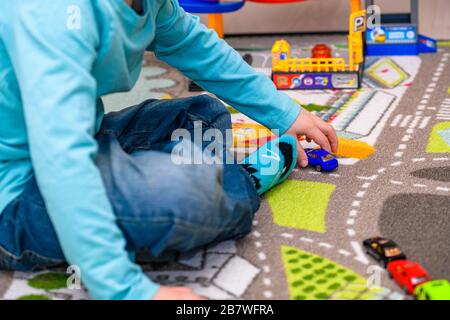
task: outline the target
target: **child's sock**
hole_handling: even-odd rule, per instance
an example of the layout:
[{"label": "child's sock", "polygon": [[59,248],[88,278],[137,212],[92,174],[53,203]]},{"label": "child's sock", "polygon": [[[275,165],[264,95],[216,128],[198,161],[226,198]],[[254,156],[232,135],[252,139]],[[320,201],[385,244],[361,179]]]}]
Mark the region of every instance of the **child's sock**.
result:
[{"label": "child's sock", "polygon": [[297,151],[297,142],[295,138],[290,135],[284,135],[268,142],[244,159],[240,164],[244,167],[254,180],[258,194],[261,195],[276,185],[286,180],[296,165]]}]

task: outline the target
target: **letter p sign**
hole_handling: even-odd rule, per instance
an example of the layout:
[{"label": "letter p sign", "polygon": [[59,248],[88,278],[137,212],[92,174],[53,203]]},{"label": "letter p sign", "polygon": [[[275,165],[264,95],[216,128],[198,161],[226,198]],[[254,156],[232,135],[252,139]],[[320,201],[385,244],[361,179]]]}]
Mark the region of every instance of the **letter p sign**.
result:
[{"label": "letter p sign", "polygon": [[354,17],[353,28],[353,33],[364,32],[366,29],[366,19],[365,12],[362,14],[357,15]]}]

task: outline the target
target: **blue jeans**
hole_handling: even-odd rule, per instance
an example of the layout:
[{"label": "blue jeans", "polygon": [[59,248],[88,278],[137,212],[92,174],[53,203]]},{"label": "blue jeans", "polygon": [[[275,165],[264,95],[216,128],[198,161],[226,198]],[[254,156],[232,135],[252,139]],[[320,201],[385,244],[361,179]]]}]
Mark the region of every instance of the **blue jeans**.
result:
[{"label": "blue jeans", "polygon": [[[170,140],[172,132],[179,128],[194,130],[194,121],[201,121],[204,130],[215,128],[223,132],[231,127],[230,115],[225,107],[217,100],[204,95],[190,98],[169,100],[149,100],[119,112],[107,114],[96,137],[99,147],[96,163],[100,171],[119,226],[126,240],[128,252],[145,251],[154,260],[225,240],[242,238],[251,231],[253,217],[259,206],[260,200],[250,176],[240,165],[234,163],[221,165],[213,164],[174,164],[170,153],[176,143]],[[25,271],[36,270],[64,264],[65,259],[35,180],[31,178],[21,196],[7,206],[0,216],[0,268]]]}]

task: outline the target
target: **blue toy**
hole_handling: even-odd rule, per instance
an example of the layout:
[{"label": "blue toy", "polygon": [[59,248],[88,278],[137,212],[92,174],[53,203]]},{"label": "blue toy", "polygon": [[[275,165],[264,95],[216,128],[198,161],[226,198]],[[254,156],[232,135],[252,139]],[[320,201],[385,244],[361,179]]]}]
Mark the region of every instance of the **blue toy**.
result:
[{"label": "blue toy", "polygon": [[338,168],[338,162],[336,158],[325,150],[320,148],[318,149],[306,148],[305,151],[308,158],[308,162],[310,166],[314,167],[318,172],[323,171],[332,171]]},{"label": "blue toy", "polygon": [[[368,26],[366,34],[366,47],[365,56],[385,56],[408,55],[418,55],[422,53],[437,53],[437,40],[425,36],[418,33],[419,27],[419,0],[410,0],[410,8],[409,12],[403,13],[393,13],[373,15],[373,17],[379,16],[380,25],[372,26]],[[376,0],[366,0],[366,5],[368,13],[373,11],[368,9],[373,7]]]}]

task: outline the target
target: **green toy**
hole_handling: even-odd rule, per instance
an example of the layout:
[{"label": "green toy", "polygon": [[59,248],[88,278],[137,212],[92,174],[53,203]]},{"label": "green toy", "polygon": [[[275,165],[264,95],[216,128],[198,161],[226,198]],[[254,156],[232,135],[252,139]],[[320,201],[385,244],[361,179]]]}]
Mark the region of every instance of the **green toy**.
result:
[{"label": "green toy", "polygon": [[414,291],[414,297],[418,300],[450,300],[450,285],[449,281],[445,280],[433,280],[424,283],[416,287]]}]

